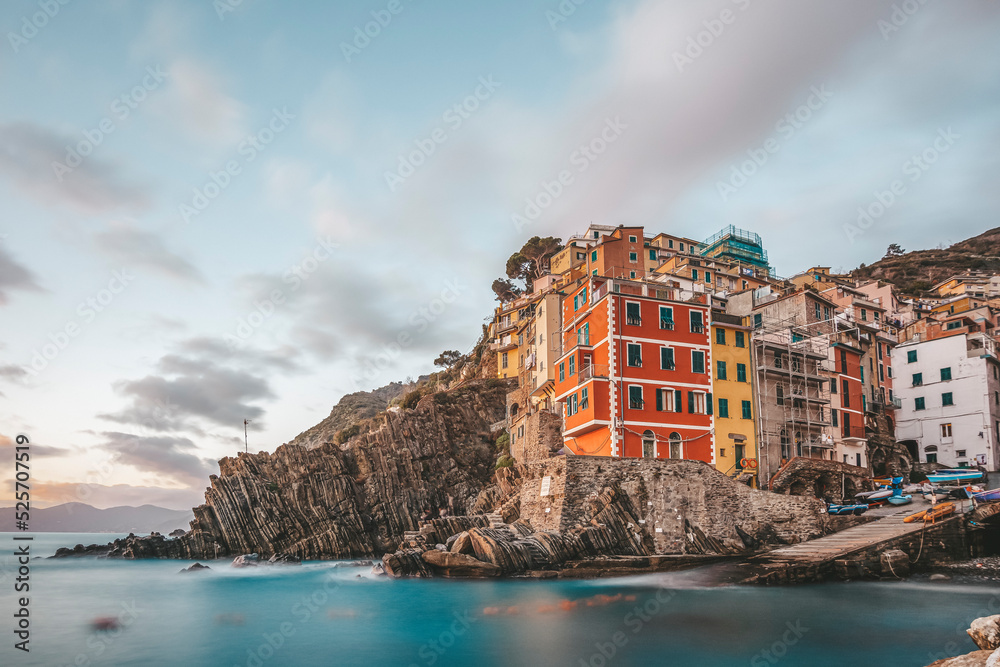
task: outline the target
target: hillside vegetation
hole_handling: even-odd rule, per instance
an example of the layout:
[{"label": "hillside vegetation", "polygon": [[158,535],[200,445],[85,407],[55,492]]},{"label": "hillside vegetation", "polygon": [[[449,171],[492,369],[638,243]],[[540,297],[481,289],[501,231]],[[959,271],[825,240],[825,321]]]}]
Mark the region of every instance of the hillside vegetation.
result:
[{"label": "hillside vegetation", "polygon": [[895,256],[888,256],[868,266],[863,265],[851,273],[852,277],[859,279],[879,279],[893,284],[907,296],[921,296],[933,285],[953,275],[967,270],[1000,272],[1000,226],[972,238],[953,244],[947,248],[912,251]]}]

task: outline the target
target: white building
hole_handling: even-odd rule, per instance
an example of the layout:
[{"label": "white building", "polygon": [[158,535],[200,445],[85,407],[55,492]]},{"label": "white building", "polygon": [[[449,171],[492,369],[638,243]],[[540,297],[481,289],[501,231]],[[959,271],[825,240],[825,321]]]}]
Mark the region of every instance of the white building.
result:
[{"label": "white building", "polygon": [[901,407],[897,412],[896,438],[901,442],[914,441],[921,462],[939,463],[943,468],[982,465],[995,472],[1000,461],[1000,369],[994,339],[983,333],[968,333],[964,330],[926,340],[912,340],[900,344],[891,351],[895,394],[901,401]]}]

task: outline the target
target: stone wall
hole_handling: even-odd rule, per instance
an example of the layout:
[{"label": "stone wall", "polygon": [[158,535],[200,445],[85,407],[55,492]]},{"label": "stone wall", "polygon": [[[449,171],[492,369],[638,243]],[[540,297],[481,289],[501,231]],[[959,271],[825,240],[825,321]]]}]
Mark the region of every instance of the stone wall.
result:
[{"label": "stone wall", "polygon": [[[827,534],[830,528],[824,504],[813,498],[788,496],[755,490],[736,482],[707,464],[698,461],[569,456],[527,465],[521,492],[521,517],[528,520],[535,529],[564,531],[588,521],[596,498],[606,488],[620,488],[636,510],[639,524],[631,528],[653,543],[653,553],[740,552],[764,544],[790,544]],[[542,479],[550,476],[549,496],[541,496]]]},{"label": "stone wall", "polygon": [[829,502],[853,501],[856,493],[873,490],[873,482],[869,469],[835,461],[798,457],[788,462],[771,480],[771,492],[783,494],[821,498]]},{"label": "stone wall", "polygon": [[522,422],[525,428],[525,436],[517,440],[511,448],[511,454],[518,463],[530,463],[544,460],[551,457],[563,447],[562,429],[563,423],[562,417],[554,413],[542,410],[528,416]]}]

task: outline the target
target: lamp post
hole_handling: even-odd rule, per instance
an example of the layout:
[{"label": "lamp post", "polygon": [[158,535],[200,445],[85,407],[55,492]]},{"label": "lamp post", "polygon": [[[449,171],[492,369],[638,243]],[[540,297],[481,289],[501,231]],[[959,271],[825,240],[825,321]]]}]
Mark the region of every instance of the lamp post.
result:
[{"label": "lamp post", "polygon": [[245,441],[245,452],[248,453],[248,443],[247,426],[251,421],[252,420],[244,419]]}]

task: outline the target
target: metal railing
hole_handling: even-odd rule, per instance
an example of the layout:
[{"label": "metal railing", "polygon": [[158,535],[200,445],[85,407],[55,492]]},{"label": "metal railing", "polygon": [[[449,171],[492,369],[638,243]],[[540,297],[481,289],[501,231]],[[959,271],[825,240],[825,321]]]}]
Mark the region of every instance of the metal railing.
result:
[{"label": "metal railing", "polygon": [[609,366],[605,365],[591,364],[581,368],[578,374],[578,385],[595,378],[607,378],[609,375]]}]

